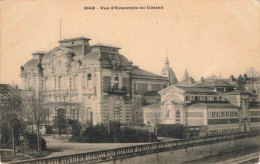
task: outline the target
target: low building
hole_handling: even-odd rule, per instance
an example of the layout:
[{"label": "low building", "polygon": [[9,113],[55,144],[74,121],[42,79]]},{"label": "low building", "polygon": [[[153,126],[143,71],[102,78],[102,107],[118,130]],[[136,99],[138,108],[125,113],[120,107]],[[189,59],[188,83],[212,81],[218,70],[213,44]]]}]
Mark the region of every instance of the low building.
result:
[{"label": "low building", "polygon": [[[260,108],[255,104],[256,95],[250,92],[237,90],[234,85],[231,85],[225,82],[208,81],[208,82],[203,83],[192,86],[174,86],[172,85],[158,92],[161,96],[161,103],[154,106],[152,105],[143,108],[145,114],[154,111],[160,114],[160,124],[181,124],[187,127],[203,127],[200,129],[206,130],[206,135],[212,135],[221,134],[251,130],[256,129],[260,129],[260,118],[257,112],[260,112]],[[154,119],[154,118],[144,118],[145,121]],[[153,107],[159,107],[156,109]]]}]

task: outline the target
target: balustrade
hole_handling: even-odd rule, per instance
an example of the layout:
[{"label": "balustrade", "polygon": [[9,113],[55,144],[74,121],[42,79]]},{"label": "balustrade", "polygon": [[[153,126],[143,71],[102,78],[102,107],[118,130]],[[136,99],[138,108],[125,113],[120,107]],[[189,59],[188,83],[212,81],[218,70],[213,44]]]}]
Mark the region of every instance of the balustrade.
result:
[{"label": "balustrade", "polygon": [[155,143],[151,144],[135,146],[107,150],[87,153],[78,154],[67,156],[54,157],[50,158],[45,158],[29,160],[24,161],[20,162],[11,162],[14,163],[29,163],[27,164],[33,163],[40,164],[49,163],[47,164],[54,163],[52,164],[59,163],[71,163],[86,162],[90,162],[104,160],[108,160],[122,156],[125,156],[136,155],[136,153],[152,153],[155,151],[161,151],[170,150],[170,149],[190,146],[201,145],[214,142],[220,142],[224,140],[228,140],[232,139],[250,137],[259,135],[259,131],[253,131],[251,132],[237,133],[233,134],[205,137],[188,139],[172,141],[168,142]]}]

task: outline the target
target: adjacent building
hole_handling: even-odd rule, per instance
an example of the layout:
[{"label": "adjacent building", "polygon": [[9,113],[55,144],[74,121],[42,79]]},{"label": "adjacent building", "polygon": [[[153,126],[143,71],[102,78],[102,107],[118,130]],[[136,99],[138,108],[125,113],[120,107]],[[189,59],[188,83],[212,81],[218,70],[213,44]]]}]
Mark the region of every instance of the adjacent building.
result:
[{"label": "adjacent building", "polygon": [[232,85],[224,81],[218,80],[211,80],[213,81],[208,81],[192,86],[176,86],[172,85],[158,92],[161,96],[161,103],[144,107],[144,120],[152,123],[153,124],[175,124],[181,124],[187,127],[195,127],[209,135],[223,134],[227,133],[260,129],[260,118],[259,114],[260,110],[259,104],[255,103],[256,95],[250,92],[237,90],[234,85]]}]

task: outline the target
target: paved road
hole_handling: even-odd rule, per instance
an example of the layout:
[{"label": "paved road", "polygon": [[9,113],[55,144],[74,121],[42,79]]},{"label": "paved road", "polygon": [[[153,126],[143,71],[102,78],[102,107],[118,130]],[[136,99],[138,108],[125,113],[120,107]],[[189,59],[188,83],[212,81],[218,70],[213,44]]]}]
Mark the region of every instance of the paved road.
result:
[{"label": "paved road", "polygon": [[95,151],[110,149],[118,148],[123,147],[139,145],[146,144],[148,143],[77,143],[68,141],[65,139],[60,139],[54,138],[51,136],[44,136],[47,145],[47,149],[49,149],[52,151],[56,151],[47,156],[48,157],[60,156],[74,154],[90,152]]},{"label": "paved road", "polygon": [[230,163],[234,164],[251,163],[255,163],[255,161],[259,162],[259,160],[260,152],[257,152],[253,153],[246,155],[234,158],[224,161],[220,163],[216,163],[219,164],[224,163],[228,164]]},{"label": "paved road", "polygon": [[[210,163],[219,164],[249,164],[258,163],[260,153],[258,148],[253,148],[249,150],[245,150],[230,152],[221,154],[214,156],[212,156],[201,159],[188,162],[185,163],[188,164],[206,164]],[[255,162],[256,161],[258,162]]]}]

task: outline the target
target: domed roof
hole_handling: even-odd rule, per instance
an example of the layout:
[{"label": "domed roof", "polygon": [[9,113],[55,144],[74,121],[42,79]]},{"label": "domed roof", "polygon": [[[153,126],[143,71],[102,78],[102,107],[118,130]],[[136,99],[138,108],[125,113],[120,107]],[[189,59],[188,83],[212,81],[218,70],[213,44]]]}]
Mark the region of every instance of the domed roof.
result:
[{"label": "domed roof", "polygon": [[30,60],[24,64],[24,71],[26,72],[36,69],[38,64],[38,59],[33,58],[33,59]]},{"label": "domed roof", "polygon": [[95,64],[97,62],[98,64],[100,60],[101,62],[101,64],[104,65],[109,65],[112,59],[113,60],[117,60],[117,58],[120,62],[121,67],[122,66],[129,67],[130,65],[130,64],[127,58],[124,56],[118,53],[107,52],[97,51],[91,51],[91,52],[85,55],[83,59],[84,61],[85,59],[86,63],[91,63]]}]

